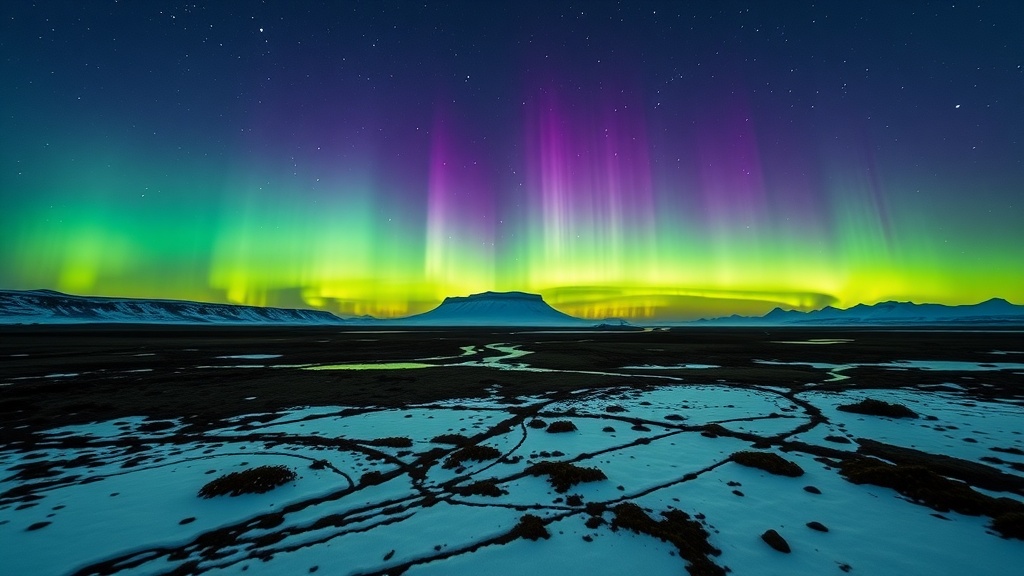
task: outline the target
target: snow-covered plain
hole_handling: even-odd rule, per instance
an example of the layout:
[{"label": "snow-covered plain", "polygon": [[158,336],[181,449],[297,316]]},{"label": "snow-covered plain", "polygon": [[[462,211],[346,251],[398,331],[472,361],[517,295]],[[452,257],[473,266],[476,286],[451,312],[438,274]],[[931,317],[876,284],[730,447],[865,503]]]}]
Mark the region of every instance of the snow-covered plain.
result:
[{"label": "snow-covered plain", "polygon": [[[383,574],[396,569],[412,574],[678,574],[690,566],[669,543],[613,525],[615,506],[628,501],[641,505],[654,520],[673,508],[687,512],[709,531],[709,543],[722,552],[709,559],[736,574],[1012,574],[1024,558],[1024,541],[999,537],[987,517],[935,511],[887,488],[845,481],[829,459],[806,450],[784,450],[789,440],[825,450],[856,451],[856,439],[865,438],[976,462],[998,454],[998,470],[1018,476],[1024,467],[1024,410],[1015,402],[969,398],[953,385],[937,391],[915,389],[826,391],[674,382],[657,387],[587,389],[571,394],[447,401],[396,408],[301,407],[228,419],[215,429],[193,430],[186,421],[133,418],[46,430],[29,450],[0,449],[0,545],[3,573],[36,575],[201,573],[212,574]],[[214,477],[262,465],[282,465],[296,471],[297,479],[266,493],[204,499],[197,492]],[[600,469],[607,479],[581,483],[559,493],[544,476],[529,475],[526,468],[544,460]],[[774,453],[799,465],[806,473],[795,479],[736,464],[731,454],[752,449]],[[450,358],[459,365],[529,371],[527,350],[496,344],[486,347],[506,355],[474,361],[475,348]],[[869,397],[907,405],[923,418],[898,419],[843,412],[836,407]],[[507,536],[527,513],[544,520],[549,537],[536,540]],[[466,444],[492,447],[496,455],[447,464],[460,449],[443,435],[462,435]],[[759,537],[772,528],[793,548],[791,553],[777,552]],[[463,490],[479,481],[491,481],[503,494],[490,496]],[[553,422],[571,422],[575,430],[555,433],[546,428]],[[910,362],[882,368],[943,369]],[[1021,500],[1021,494],[981,490],[986,494]],[[240,359],[270,359],[274,355],[235,355]],[[821,522],[828,532],[808,528],[807,522]],[[971,369],[1013,369],[1009,363]],[[635,374],[639,385],[651,377]]]}]

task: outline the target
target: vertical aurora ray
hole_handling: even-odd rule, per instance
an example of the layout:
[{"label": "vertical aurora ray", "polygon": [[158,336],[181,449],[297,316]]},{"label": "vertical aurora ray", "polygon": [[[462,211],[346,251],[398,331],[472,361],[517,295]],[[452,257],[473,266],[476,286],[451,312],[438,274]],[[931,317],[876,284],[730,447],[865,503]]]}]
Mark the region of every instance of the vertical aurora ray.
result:
[{"label": "vertical aurora ray", "polygon": [[431,133],[424,271],[426,283],[431,286],[434,297],[440,299],[454,293],[477,292],[494,289],[496,256],[495,249],[495,226],[497,217],[494,196],[494,184],[487,179],[487,170],[479,150],[469,150],[464,141],[457,138],[453,127],[455,115],[437,111]]},{"label": "vertical aurora ray", "polygon": [[547,294],[573,287],[636,285],[653,273],[655,221],[650,168],[643,118],[625,105],[603,104],[596,115],[582,112],[563,105],[554,89],[541,90],[526,114],[526,174],[529,204],[529,276],[527,283],[531,289]]}]

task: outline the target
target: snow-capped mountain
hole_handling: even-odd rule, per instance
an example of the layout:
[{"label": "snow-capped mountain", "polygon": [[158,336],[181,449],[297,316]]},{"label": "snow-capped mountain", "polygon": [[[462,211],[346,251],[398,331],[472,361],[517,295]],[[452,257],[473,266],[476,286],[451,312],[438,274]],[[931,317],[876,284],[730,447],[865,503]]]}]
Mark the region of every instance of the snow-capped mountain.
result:
[{"label": "snow-capped mountain", "polygon": [[493,292],[489,291],[464,297],[448,297],[436,308],[425,313],[394,320],[395,324],[442,326],[517,326],[572,327],[593,326],[594,322],[568,315],[556,310],[546,303],[540,295],[521,292]]},{"label": "snow-capped mountain", "polygon": [[787,325],[806,326],[861,325],[878,326],[963,324],[993,326],[1024,325],[1024,306],[1013,304],[1003,299],[995,298],[973,305],[962,305],[920,304],[890,301],[870,305],[860,304],[847,309],[840,309],[828,306],[820,310],[806,312],[776,308],[762,317],[748,317],[734,316],[698,321],[699,324],[726,325]]},{"label": "snow-capped mountain", "polygon": [[29,323],[142,323],[187,324],[339,324],[346,321],[326,311],[272,308],[172,300],[138,299],[75,296],[48,290],[18,291],[0,289],[0,324]]}]

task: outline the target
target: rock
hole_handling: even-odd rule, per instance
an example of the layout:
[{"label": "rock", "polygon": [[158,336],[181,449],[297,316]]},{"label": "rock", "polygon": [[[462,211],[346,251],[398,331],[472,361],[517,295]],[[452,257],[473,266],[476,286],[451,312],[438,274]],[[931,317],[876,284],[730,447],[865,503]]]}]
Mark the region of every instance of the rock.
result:
[{"label": "rock", "polygon": [[790,553],[791,549],[787,541],[774,529],[769,529],[761,535],[761,539],[774,549],[777,551],[784,553]]},{"label": "rock", "polygon": [[806,524],[807,527],[820,532],[829,532],[829,530],[826,526],[819,522],[815,521],[811,521]]}]

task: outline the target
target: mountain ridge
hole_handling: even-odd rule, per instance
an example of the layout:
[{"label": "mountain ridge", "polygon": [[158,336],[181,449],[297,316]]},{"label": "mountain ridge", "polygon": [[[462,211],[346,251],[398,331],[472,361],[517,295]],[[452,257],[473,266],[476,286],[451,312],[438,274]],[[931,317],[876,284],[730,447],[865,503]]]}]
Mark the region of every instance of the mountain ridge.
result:
[{"label": "mountain ridge", "polygon": [[[0,324],[51,323],[227,324],[330,325],[451,326],[593,327],[598,326],[637,327],[618,319],[590,320],[571,316],[553,308],[538,294],[517,291],[505,292],[488,291],[464,296],[449,296],[431,311],[401,318],[381,319],[364,316],[344,319],[326,311],[194,302],[183,300],[127,298],[71,295],[47,289],[32,290],[0,290]],[[888,301],[871,304],[858,304],[844,310],[830,306],[806,312],[777,307],[762,316],[730,316],[686,322],[639,322],[644,325],[663,326],[928,326],[951,325],[996,326],[1024,326],[1024,305],[1016,305],[1002,298],[994,297],[976,304],[958,305]]]},{"label": "mountain ridge", "polygon": [[46,289],[20,291],[14,290],[0,290],[0,324],[31,323],[70,324],[95,323],[188,324],[276,324],[319,325],[344,324],[345,320],[326,311],[279,308],[197,302],[184,300],[106,297],[72,295]]},{"label": "mountain ridge", "polygon": [[827,306],[821,309],[809,311],[787,310],[777,307],[762,316],[732,316],[700,320],[690,323],[698,325],[717,325],[754,326],[769,325],[824,326],[946,325],[950,324],[995,326],[1024,325],[1024,305],[1016,305],[1002,298],[994,297],[976,304],[960,305],[902,302],[892,300],[871,304],[860,304],[844,309]]}]

